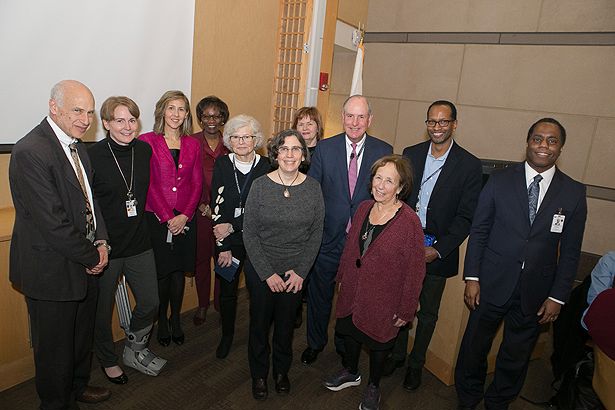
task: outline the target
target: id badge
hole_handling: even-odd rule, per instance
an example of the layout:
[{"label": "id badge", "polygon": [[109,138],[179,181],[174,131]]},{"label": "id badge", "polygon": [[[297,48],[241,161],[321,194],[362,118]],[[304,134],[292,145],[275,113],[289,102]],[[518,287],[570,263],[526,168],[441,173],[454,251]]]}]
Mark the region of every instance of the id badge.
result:
[{"label": "id badge", "polygon": [[237,218],[243,214],[244,210],[244,208],[242,207],[236,207],[234,211],[234,218]]},{"label": "id badge", "polygon": [[129,217],[133,217],[137,216],[136,200],[133,199],[125,201],[126,205],[127,216]]},{"label": "id badge", "polygon": [[554,233],[562,233],[564,224],[565,216],[565,215],[558,214],[554,214],[550,231]]}]

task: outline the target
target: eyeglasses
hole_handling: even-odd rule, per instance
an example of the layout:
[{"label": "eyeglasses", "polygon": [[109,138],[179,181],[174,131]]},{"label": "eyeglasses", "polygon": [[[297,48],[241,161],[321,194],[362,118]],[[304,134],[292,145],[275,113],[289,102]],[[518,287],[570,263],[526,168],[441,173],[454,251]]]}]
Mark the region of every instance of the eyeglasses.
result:
[{"label": "eyeglasses", "polygon": [[435,127],[436,124],[440,125],[442,127],[448,127],[450,123],[455,121],[456,120],[452,120],[442,119],[437,121],[435,120],[426,120],[425,123],[428,127]]},{"label": "eyeglasses", "polygon": [[203,115],[202,114],[201,119],[206,122],[207,121],[214,120],[219,121],[223,120],[224,117],[221,115]]},{"label": "eyeglasses", "polygon": [[[536,145],[541,145],[542,143],[545,139],[545,137],[536,135],[535,135],[530,138],[530,141]],[[553,137],[546,137],[546,139],[547,145],[552,146],[558,145],[560,141],[559,138]]]},{"label": "eyeglasses", "polygon": [[256,137],[252,135],[244,136],[231,135],[230,137],[229,137],[231,141],[235,142],[239,141],[243,142],[247,142],[251,141]]},{"label": "eyeglasses", "polygon": [[287,155],[289,151],[294,155],[302,153],[303,151],[302,147],[298,146],[289,147],[285,146],[280,146],[278,149],[279,154],[286,155]]}]

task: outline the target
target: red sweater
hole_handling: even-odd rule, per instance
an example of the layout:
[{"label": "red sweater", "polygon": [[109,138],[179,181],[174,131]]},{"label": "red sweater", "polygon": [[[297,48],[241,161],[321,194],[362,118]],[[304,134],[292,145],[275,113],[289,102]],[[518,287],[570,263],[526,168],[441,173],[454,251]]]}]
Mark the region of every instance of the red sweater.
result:
[{"label": "red sweater", "polygon": [[615,311],[615,289],[611,288],[600,293],[592,303],[589,308],[584,320],[587,326],[589,333],[595,344],[599,346],[602,351],[611,359],[615,361],[615,322],[612,317]]},{"label": "red sweater", "polygon": [[385,343],[396,337],[399,328],[393,326],[394,315],[408,322],[413,320],[416,310],[426,268],[424,256],[424,237],[419,219],[414,211],[404,203],[397,214],[371,244],[363,257],[360,256],[359,241],[360,230],[374,202],[372,199],[361,203],[353,219],[352,224],[340,262],[337,279],[341,286],[336,308],[336,317],[341,318],[352,314],[353,323],[361,331],[378,342]]}]

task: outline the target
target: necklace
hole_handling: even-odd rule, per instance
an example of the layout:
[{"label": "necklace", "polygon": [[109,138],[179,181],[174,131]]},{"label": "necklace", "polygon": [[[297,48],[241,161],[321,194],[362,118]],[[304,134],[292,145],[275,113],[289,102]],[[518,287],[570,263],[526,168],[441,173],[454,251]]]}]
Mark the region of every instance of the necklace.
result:
[{"label": "necklace", "polygon": [[131,149],[131,167],[130,184],[128,183],[126,178],[112,149],[110,144],[107,140],[107,144],[112,155],[115,161],[117,167],[127,188],[127,195],[128,201],[134,201],[134,205],[137,205],[136,200],[134,200],[133,188],[134,176],[134,145]]},{"label": "necklace", "polygon": [[283,195],[285,198],[289,198],[291,196],[289,191],[288,188],[288,187],[293,186],[299,175],[299,172],[297,172],[297,174],[291,183],[287,186],[282,179],[280,173],[279,174],[279,169],[278,167],[277,172],[278,176],[282,184],[285,188],[283,194]]},{"label": "necklace", "polygon": [[376,220],[374,224],[371,224],[369,219],[369,215],[368,214],[367,220],[367,224],[366,229],[362,236],[362,240],[366,241],[375,228],[389,213],[390,211],[388,210],[384,211],[383,215],[382,215]]}]

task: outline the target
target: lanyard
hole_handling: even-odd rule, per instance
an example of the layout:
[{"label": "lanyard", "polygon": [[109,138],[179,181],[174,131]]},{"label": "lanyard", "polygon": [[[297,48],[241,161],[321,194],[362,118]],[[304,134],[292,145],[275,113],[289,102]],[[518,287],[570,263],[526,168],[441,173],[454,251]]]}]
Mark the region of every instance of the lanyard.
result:
[{"label": "lanyard", "polygon": [[420,208],[421,196],[423,185],[427,182],[433,177],[443,168],[444,164],[443,164],[430,174],[427,178],[423,178],[420,185],[419,190],[417,197],[416,209],[416,213],[419,213]]},{"label": "lanyard", "polygon": [[131,168],[130,183],[129,185],[124,174],[114,153],[109,142],[106,142],[114,159],[117,167],[127,188],[127,194],[128,200],[132,200],[134,197],[133,192],[134,170],[134,145],[131,149]]},{"label": "lanyard", "polygon": [[234,176],[237,190],[239,194],[239,204],[238,208],[242,208],[242,204],[243,202],[242,197],[242,193],[246,188],[251,176],[251,173],[255,166],[256,162],[256,153],[254,153],[254,157],[252,165],[249,172],[246,175],[245,180],[242,187],[240,188],[238,180],[237,172],[237,168],[235,162],[235,155],[233,155],[233,164]]}]

